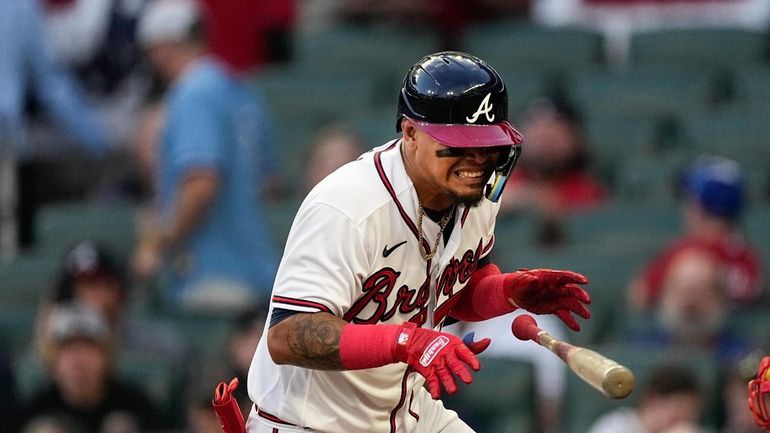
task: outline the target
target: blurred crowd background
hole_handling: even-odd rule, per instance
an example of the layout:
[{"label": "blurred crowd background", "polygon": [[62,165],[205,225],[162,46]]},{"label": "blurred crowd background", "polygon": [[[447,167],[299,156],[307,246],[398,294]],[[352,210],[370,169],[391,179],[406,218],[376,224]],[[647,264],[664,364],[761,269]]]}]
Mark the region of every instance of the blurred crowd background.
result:
[{"label": "blurred crowd background", "polygon": [[[156,233],[169,191],[190,177],[169,178],[168,157],[170,137],[216,137],[202,124],[180,122],[174,110],[186,107],[189,118],[227,111],[221,100],[204,99],[199,113],[184,98],[175,68],[204,58],[216,66],[198,84],[234,99],[253,91],[259,114],[248,118],[257,126],[229,133],[239,143],[259,134],[253,148],[218,148],[190,154],[200,193],[215,179],[209,200],[217,216],[258,228],[256,253],[242,256],[267,268],[278,259],[300,200],[324,175],[369,149],[395,138],[396,95],[406,70],[425,54],[446,49],[467,51],[488,61],[507,81],[511,121],[525,134],[523,157],[507,188],[497,226],[494,260],[504,270],[540,267],[571,269],[588,275],[592,317],[576,335],[545,316],[537,320],[551,334],[604,353],[632,368],[638,388],[627,401],[609,401],[585,384],[542,347],[513,340],[510,315],[484,324],[455,324],[453,332],[492,336],[493,342],[473,383],[445,401],[480,432],[706,432],[757,433],[748,410],[746,384],[770,346],[770,301],[767,274],[770,264],[770,6],[766,0],[261,0],[203,1],[201,23],[171,6],[165,20],[141,23],[150,8],[166,0],[17,0],[0,2],[0,385],[0,431],[48,433],[219,432],[210,404],[216,383],[240,376],[239,398],[246,413],[245,374],[264,324],[271,277],[269,269],[240,287],[219,280],[194,296],[176,287],[179,278],[206,267],[204,259],[190,259],[184,237],[206,225],[207,209],[168,247]],[[246,219],[251,207],[219,207],[232,183],[260,212]],[[209,245],[209,260],[221,246]]]}]

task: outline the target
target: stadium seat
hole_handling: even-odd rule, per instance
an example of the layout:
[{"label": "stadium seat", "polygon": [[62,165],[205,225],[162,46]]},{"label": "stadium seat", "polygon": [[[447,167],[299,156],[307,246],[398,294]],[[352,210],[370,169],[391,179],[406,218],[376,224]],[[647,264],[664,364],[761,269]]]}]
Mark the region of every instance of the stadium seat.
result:
[{"label": "stadium seat", "polygon": [[670,65],[691,66],[702,68],[728,69],[743,65],[760,63],[764,61],[766,46],[766,35],[762,32],[736,28],[690,28],[686,29],[669,29],[640,32],[632,35],[629,56],[631,64],[640,65]]},{"label": "stadium seat", "polygon": [[510,359],[485,357],[482,353],[480,357],[483,369],[473,374],[473,383],[469,386],[460,383],[458,393],[454,395],[445,395],[441,397],[446,407],[458,412],[459,416],[476,431],[494,433],[533,433],[538,431],[536,411],[534,365],[530,362]]},{"label": "stadium seat", "polygon": [[551,94],[554,90],[544,75],[516,69],[500,72],[501,76],[505,82],[508,94],[509,108],[509,119],[517,128],[522,123],[525,110],[530,103],[536,98]]},{"label": "stadium seat", "polygon": [[467,31],[465,48],[469,52],[486,60],[502,74],[521,70],[544,74],[549,79],[560,80],[563,71],[573,71],[597,66],[604,63],[603,38],[601,34],[590,30],[574,28],[551,28],[539,27],[518,21],[505,21],[501,22],[478,24]]},{"label": "stadium seat", "polygon": [[616,183],[616,195],[621,200],[642,202],[651,205],[668,205],[675,202],[675,192],[677,176],[682,167],[691,162],[696,155],[685,150],[672,150],[665,152],[661,152],[656,155],[643,155],[628,159],[622,162],[617,170],[618,176]]},{"label": "stadium seat", "polygon": [[38,305],[42,295],[54,282],[59,266],[59,258],[48,255],[30,254],[21,255],[9,262],[0,264],[0,287],[2,287],[0,302],[5,305],[32,306]]},{"label": "stadium seat", "polygon": [[617,175],[616,171],[622,161],[644,154],[648,154],[654,152],[660,143],[661,128],[658,121],[652,116],[603,116],[596,118],[589,118],[585,120],[584,131],[586,143],[590,157],[590,163],[594,172],[610,186],[614,186]]},{"label": "stadium seat", "polygon": [[438,41],[434,33],[427,31],[411,31],[393,28],[381,28],[370,26],[350,26],[337,27],[320,33],[298,36],[295,41],[296,51],[295,63],[302,67],[306,67],[322,73],[351,73],[393,75],[403,77],[409,67],[427,54],[438,51]]},{"label": "stadium seat", "polygon": [[770,66],[764,65],[756,65],[752,66],[748,66],[736,71],[735,82],[737,100],[744,103],[746,108],[750,111],[758,114],[762,113],[766,115],[770,110]]},{"label": "stadium seat", "polygon": [[69,248],[79,241],[88,238],[103,244],[121,259],[129,257],[134,246],[136,231],[135,223],[136,209],[134,205],[112,204],[99,205],[81,202],[68,202],[49,205],[41,209],[38,218],[39,252],[46,255],[61,258]]},{"label": "stadium seat", "polygon": [[334,118],[347,116],[350,112],[370,108],[377,102],[376,94],[378,86],[382,85],[384,79],[375,73],[363,74],[350,72],[346,73],[323,72],[315,69],[294,65],[292,66],[267,70],[255,75],[253,81],[255,87],[264,93],[267,104],[273,116],[279,123],[285,120],[290,125],[307,122],[316,126]]},{"label": "stadium seat", "polygon": [[38,303],[28,304],[7,304],[4,299],[0,304],[0,339],[3,343],[3,349],[9,354],[16,355],[29,347],[32,340],[38,307]]},{"label": "stadium seat", "polygon": [[276,251],[283,251],[287,238],[288,234],[297,212],[301,203],[297,200],[291,199],[284,199],[271,201],[266,203],[265,210],[269,226],[269,233],[273,242]]},{"label": "stadium seat", "polygon": [[683,128],[687,145],[697,154],[722,155],[736,160],[746,167],[767,170],[770,159],[770,123],[767,112],[754,114],[740,110],[729,110],[712,113],[694,114],[686,117],[683,122]]},{"label": "stadium seat", "polygon": [[707,71],[676,68],[644,67],[634,67],[619,71],[599,70],[575,73],[568,80],[568,92],[572,99],[583,111],[587,118],[594,119],[623,115],[630,116],[654,116],[661,119],[676,119],[690,112],[709,109],[712,104],[716,88],[715,76]]}]

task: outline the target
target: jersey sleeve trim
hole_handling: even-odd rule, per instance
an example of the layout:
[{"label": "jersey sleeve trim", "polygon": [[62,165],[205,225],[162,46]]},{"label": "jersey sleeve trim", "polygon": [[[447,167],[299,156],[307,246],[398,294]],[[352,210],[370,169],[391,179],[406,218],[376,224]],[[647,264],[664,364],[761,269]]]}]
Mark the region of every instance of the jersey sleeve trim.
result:
[{"label": "jersey sleeve trim", "polygon": [[331,309],[325,305],[316,302],[305,300],[280,296],[272,296],[272,302],[275,308],[279,308],[296,311],[309,312],[325,312],[333,314]]}]

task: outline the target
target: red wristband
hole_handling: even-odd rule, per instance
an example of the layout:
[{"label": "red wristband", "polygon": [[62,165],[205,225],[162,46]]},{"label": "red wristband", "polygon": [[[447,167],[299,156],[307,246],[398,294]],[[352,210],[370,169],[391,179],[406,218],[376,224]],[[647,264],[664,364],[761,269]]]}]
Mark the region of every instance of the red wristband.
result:
[{"label": "red wristband", "polygon": [[513,274],[503,274],[495,264],[489,264],[475,271],[463,291],[462,297],[450,314],[455,319],[471,322],[482,321],[514,311],[517,308],[510,304],[504,294],[504,281]]},{"label": "red wristband", "polygon": [[395,342],[401,325],[362,325],[346,324],[343,328],[340,336],[339,349],[340,356],[343,366],[346,370],[355,370],[378,367],[396,362],[395,353]]}]

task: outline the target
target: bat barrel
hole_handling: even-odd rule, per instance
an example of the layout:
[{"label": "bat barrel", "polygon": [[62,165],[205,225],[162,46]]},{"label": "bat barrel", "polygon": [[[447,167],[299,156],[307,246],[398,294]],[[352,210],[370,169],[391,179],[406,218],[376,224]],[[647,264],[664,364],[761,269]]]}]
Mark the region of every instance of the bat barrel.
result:
[{"label": "bat barrel", "polygon": [[626,397],[632,392],[635,385],[635,379],[632,372],[627,368],[610,359],[591,350],[583,348],[577,348],[569,353],[567,363],[579,377],[598,390],[607,397],[615,399],[621,399]]},{"label": "bat barrel", "polygon": [[632,372],[627,368],[621,365],[616,366],[607,371],[602,384],[602,390],[604,394],[613,399],[622,399],[630,395],[634,388],[635,384],[635,379]]}]

